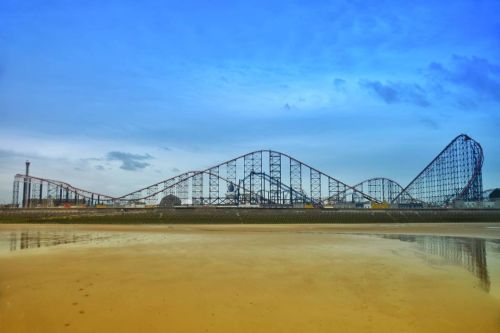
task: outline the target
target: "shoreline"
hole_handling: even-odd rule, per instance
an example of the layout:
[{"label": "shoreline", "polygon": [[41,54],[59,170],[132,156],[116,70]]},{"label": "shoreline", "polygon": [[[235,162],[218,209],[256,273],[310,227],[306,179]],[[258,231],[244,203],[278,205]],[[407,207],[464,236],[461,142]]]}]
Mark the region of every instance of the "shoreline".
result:
[{"label": "shoreline", "polygon": [[309,233],[347,235],[398,235],[443,236],[455,237],[482,238],[487,240],[500,239],[500,226],[495,223],[392,223],[382,223],[376,224],[372,223],[330,224],[69,224],[47,223],[41,224],[15,223],[9,224],[0,224],[0,232],[16,229],[53,230],[58,230],[62,227],[77,231],[121,232],[162,233],[180,233],[185,234],[202,232],[203,233],[243,234],[248,233]]}]

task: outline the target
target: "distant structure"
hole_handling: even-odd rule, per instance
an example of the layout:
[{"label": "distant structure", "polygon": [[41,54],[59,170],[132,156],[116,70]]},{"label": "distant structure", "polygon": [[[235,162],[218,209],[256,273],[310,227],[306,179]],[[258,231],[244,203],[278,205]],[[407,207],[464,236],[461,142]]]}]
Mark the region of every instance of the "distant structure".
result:
[{"label": "distant structure", "polygon": [[[392,207],[407,208],[447,207],[459,202],[472,202],[481,201],[483,193],[482,180],[483,151],[480,144],[467,135],[462,134],[453,139],[405,188],[390,178],[372,178],[352,186],[286,154],[271,150],[260,150],[248,153],[200,171],[189,171],[118,197],[98,193],[77,188],[65,182],[37,177],[29,175],[29,161],[25,174],[15,175],[13,189],[13,205],[17,207],[59,206],[64,205],[91,206],[146,207],[191,205],[196,206],[312,207],[336,208],[387,208]],[[21,197],[19,189],[21,183],[25,185]]]},{"label": "distant structure", "polygon": [[161,199],[159,206],[162,207],[173,207],[182,205],[182,203],[180,199],[174,195],[173,194],[169,194]]},{"label": "distant structure", "polygon": [[25,163],[26,166],[23,187],[23,197],[22,208],[26,208],[30,206],[31,188],[31,180],[29,176],[29,172],[30,162],[27,160]]},{"label": "distant structure", "polygon": [[489,200],[494,201],[499,201],[500,203],[500,188],[495,188],[489,193],[488,198]]},{"label": "distant structure", "polygon": [[[483,193],[483,206],[489,208],[495,208],[500,209],[500,188],[496,188],[492,189],[486,190]],[[461,205],[465,206],[473,204],[474,203],[465,203],[465,202]]]}]

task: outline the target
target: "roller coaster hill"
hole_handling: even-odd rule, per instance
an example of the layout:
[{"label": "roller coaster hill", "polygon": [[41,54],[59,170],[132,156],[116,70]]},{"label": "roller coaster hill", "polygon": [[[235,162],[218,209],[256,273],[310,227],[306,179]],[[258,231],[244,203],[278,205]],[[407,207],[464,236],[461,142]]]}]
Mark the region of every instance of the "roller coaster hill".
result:
[{"label": "roller coaster hill", "polygon": [[429,208],[467,206],[482,203],[483,195],[482,179],[483,151],[480,144],[467,135],[461,134],[455,138],[405,187],[388,178],[372,178],[351,186],[287,154],[272,150],[259,150],[245,154],[203,170],[189,171],[118,197],[112,196],[78,188],[65,182],[29,175],[29,165],[27,161],[26,174],[17,174],[14,179],[13,188],[13,207],[33,208],[56,207],[197,207],[264,207],[285,208],[289,207],[320,208]]}]

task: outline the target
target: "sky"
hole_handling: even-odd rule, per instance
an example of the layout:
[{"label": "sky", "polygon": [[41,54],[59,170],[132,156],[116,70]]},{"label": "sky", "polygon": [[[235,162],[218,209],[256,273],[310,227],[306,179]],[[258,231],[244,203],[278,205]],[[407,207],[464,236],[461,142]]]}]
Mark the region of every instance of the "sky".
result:
[{"label": "sky", "polygon": [[120,1],[2,0],[0,4],[0,204],[11,201],[13,175],[24,172],[24,160],[31,160],[31,174],[41,177],[62,180],[79,187],[112,195],[120,195],[189,170],[199,170],[257,149],[273,149],[287,153],[348,184],[354,184],[371,177],[388,177],[406,186],[457,134],[466,133],[482,144],[485,155],[483,174],[484,188],[500,187],[500,5],[499,1],[237,1]]}]

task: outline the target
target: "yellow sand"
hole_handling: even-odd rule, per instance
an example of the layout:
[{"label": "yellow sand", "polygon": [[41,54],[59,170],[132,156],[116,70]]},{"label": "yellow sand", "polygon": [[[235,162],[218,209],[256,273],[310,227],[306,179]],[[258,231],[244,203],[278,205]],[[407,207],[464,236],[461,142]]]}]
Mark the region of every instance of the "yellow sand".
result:
[{"label": "yellow sand", "polygon": [[341,234],[337,232],[402,232],[404,228],[412,233],[471,234],[494,238],[499,236],[500,230],[490,225],[457,225],[395,226],[166,226],[12,226],[0,226],[0,232],[30,230],[100,233],[104,235],[100,240],[9,252],[0,255],[0,332],[318,332],[500,332],[500,300],[480,288],[476,277],[461,266],[431,264],[416,249],[415,244],[365,235]]}]

